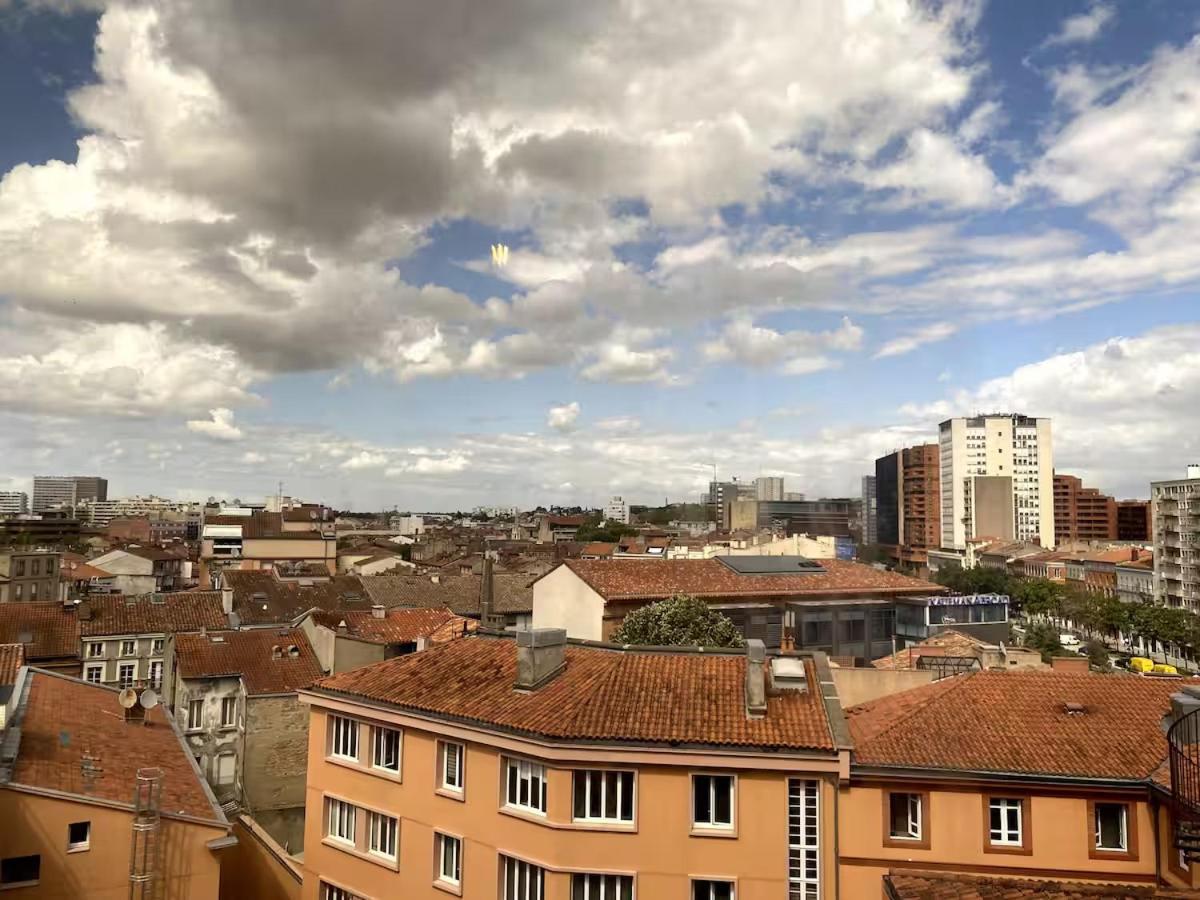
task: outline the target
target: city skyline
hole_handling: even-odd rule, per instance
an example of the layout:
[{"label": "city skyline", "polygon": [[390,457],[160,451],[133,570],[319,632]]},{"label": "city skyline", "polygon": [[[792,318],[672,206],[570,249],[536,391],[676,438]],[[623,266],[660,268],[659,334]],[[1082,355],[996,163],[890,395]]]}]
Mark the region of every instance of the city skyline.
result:
[{"label": "city skyline", "polygon": [[[1178,3],[1081,2],[1013,11],[997,3],[916,3],[716,4],[673,52],[635,36],[673,27],[668,11],[601,4],[534,14],[517,2],[490,6],[470,34],[456,35],[452,11],[436,9],[414,27],[383,7],[330,20],[319,6],[283,17],[224,5],[14,2],[0,7],[0,120],[19,124],[0,143],[0,491],[25,491],[39,472],[102,471],[116,495],[260,497],[284,480],[290,493],[353,509],[601,504],[614,493],[635,504],[694,499],[718,476],[780,475],[809,496],[854,496],[877,456],[936,438],[938,421],[1003,409],[1054,421],[1056,468],[1123,499],[1200,461],[1200,324],[1194,244],[1200,128],[1187,111],[1200,93],[1198,17]],[[491,246],[509,247],[506,265],[493,265]]]}]

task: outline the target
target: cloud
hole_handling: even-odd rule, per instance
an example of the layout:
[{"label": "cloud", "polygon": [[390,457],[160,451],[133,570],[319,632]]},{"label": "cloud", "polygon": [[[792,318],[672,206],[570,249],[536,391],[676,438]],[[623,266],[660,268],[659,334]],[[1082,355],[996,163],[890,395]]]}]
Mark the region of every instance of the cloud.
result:
[{"label": "cloud", "polygon": [[388,462],[388,457],[384,454],[363,450],[341,462],[339,468],[351,471],[384,467]]},{"label": "cloud", "polygon": [[1116,9],[1114,4],[1105,2],[1096,2],[1088,11],[1066,18],[1062,23],[1058,31],[1043,43],[1044,47],[1092,42],[1115,19]]},{"label": "cloud", "polygon": [[244,436],[242,430],[234,424],[234,413],[230,409],[224,408],[209,409],[210,418],[205,420],[187,420],[186,425],[187,429],[215,440],[226,441],[239,441]]},{"label": "cloud", "polygon": [[388,468],[385,474],[389,477],[400,477],[405,475],[414,474],[436,476],[453,474],[465,471],[471,466],[471,460],[467,455],[460,453],[452,453],[442,457],[422,456],[411,462],[405,462],[399,465]]},{"label": "cloud", "polygon": [[907,354],[926,344],[938,342],[947,339],[956,333],[959,327],[954,324],[947,322],[936,322],[889,340],[874,354],[875,358],[883,358]]},{"label": "cloud", "polygon": [[847,352],[860,349],[864,330],[845,317],[836,330],[824,332],[811,332],[799,330],[783,332],[756,324],[748,316],[737,316],[729,322],[717,338],[702,345],[701,350],[706,359],[716,362],[736,362],[753,367],[775,367],[783,374],[795,375],[806,374],[837,365],[837,360],[827,355],[831,351]]},{"label": "cloud", "polygon": [[256,451],[246,451],[240,458],[241,462],[248,465],[257,465],[266,462],[266,456]]},{"label": "cloud", "polygon": [[548,412],[546,421],[547,427],[562,432],[567,432],[573,430],[581,411],[581,407],[577,400],[564,405],[551,407]]}]

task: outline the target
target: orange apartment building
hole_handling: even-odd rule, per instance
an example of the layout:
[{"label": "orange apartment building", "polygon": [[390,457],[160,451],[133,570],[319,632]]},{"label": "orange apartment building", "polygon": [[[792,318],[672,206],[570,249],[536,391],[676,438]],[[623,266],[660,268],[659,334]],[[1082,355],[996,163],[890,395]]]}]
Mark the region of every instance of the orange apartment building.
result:
[{"label": "orange apartment building", "polygon": [[534,629],[509,637],[475,636],[325,678],[301,695],[311,704],[303,897],[309,900],[464,897],[468,900],[711,900],[831,900],[839,895],[833,818],[839,779],[849,774],[846,732],[822,655],[767,658],[759,641],[744,652],[642,651],[568,641],[562,629]]},{"label": "orange apartment building", "polygon": [[1085,488],[1078,477],[1055,473],[1053,482],[1054,498],[1055,538],[1059,546],[1069,546],[1072,542],[1103,541],[1117,540],[1118,535],[1118,505],[1114,498],[1103,494],[1095,488]]}]

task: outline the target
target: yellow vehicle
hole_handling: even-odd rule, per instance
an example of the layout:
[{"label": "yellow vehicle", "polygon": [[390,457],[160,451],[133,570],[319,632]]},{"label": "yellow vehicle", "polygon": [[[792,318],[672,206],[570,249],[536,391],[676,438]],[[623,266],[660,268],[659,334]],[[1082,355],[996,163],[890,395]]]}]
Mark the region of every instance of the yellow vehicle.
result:
[{"label": "yellow vehicle", "polygon": [[1147,658],[1139,657],[1132,657],[1129,661],[1129,667],[1131,671],[1142,673],[1151,672],[1155,667],[1153,661]]},{"label": "yellow vehicle", "polygon": [[1167,664],[1156,664],[1153,666],[1152,673],[1154,674],[1175,675],[1179,674],[1175,666]]}]

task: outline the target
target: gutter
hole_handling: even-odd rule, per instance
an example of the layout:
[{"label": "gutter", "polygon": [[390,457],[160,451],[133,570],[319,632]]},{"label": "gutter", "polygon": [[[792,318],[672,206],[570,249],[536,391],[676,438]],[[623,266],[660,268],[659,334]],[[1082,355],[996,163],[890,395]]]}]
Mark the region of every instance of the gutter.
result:
[{"label": "gutter", "polygon": [[1146,790],[1148,786],[1146,779],[1093,778],[1084,776],[1058,775],[981,770],[946,769],[930,767],[891,766],[855,764],[852,768],[852,777],[924,780],[934,778],[943,781],[970,783],[986,780],[995,780],[1000,782],[1065,787],[1075,786],[1129,791]]}]

